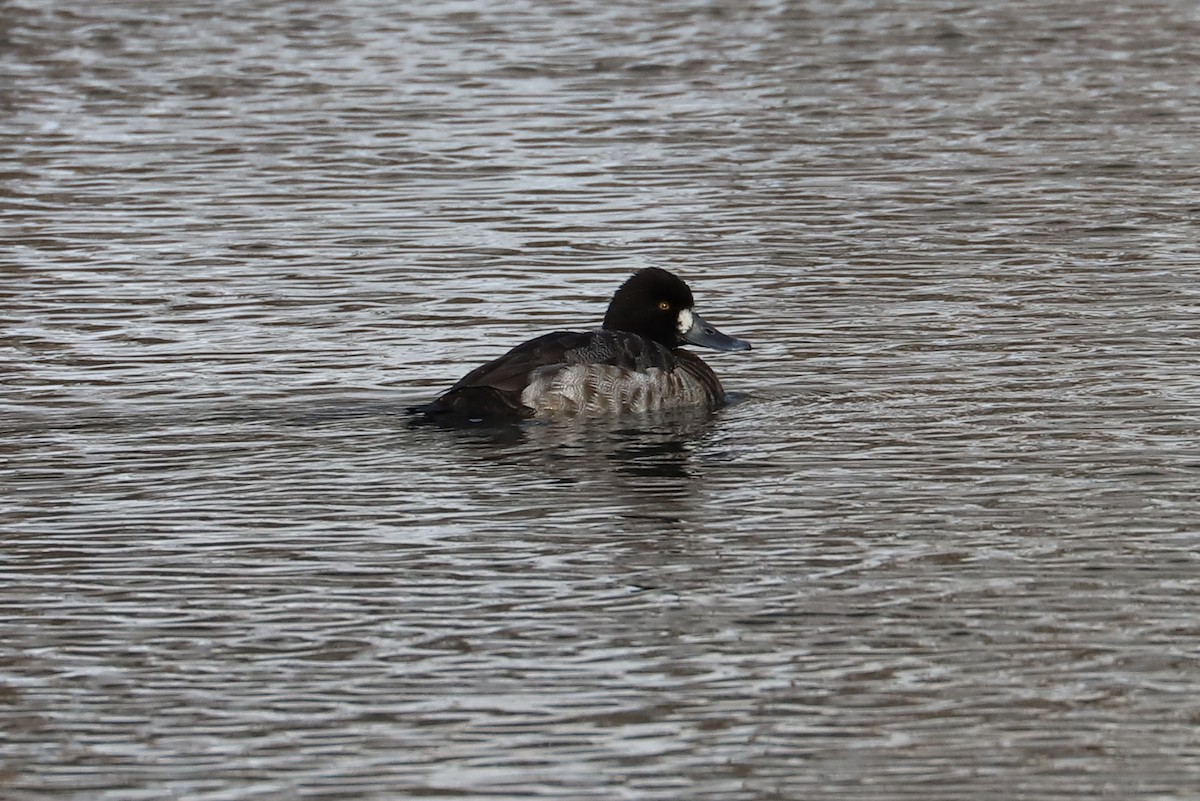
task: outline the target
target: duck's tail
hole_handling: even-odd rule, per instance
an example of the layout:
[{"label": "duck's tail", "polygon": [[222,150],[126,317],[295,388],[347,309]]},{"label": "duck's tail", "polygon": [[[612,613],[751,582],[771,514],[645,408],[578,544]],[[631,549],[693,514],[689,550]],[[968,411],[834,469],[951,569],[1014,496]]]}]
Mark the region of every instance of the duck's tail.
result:
[{"label": "duck's tail", "polygon": [[470,386],[451,390],[429,403],[408,407],[405,411],[416,419],[432,422],[470,422],[516,420],[533,416],[534,411],[521,403],[518,394],[488,386]]}]

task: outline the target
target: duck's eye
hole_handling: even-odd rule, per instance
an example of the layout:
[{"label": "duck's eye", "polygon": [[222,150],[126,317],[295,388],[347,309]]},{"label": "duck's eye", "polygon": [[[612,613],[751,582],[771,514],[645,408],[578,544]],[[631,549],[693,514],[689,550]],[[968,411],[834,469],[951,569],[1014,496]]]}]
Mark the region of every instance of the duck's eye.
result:
[{"label": "duck's eye", "polygon": [[671,306],[669,302],[665,301],[659,301],[658,308],[662,311],[666,311],[670,310]]}]

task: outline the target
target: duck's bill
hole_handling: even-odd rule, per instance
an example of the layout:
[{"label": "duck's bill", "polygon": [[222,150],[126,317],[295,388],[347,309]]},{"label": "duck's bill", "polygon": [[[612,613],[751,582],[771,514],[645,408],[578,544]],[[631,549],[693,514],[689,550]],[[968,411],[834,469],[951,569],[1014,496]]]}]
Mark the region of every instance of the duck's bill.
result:
[{"label": "duck's bill", "polygon": [[684,342],[700,347],[704,347],[720,351],[739,351],[752,349],[750,343],[723,333],[705,321],[692,311],[691,316],[691,325],[680,335]]}]

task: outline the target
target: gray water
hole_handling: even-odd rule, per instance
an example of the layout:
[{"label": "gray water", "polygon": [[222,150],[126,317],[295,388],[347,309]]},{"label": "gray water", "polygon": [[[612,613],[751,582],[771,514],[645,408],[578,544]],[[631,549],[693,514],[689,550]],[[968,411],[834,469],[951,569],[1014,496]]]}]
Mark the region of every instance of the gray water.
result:
[{"label": "gray water", "polygon": [[[1192,799],[1200,789],[1200,485],[1199,256],[1200,13],[1193,2],[571,2],[18,2],[0,3],[0,223],[0,483],[0,798],[79,801],[303,799]],[[719,412],[458,430],[408,427],[402,408],[431,397],[473,366],[542,331],[596,326],[615,286],[645,264],[673,269],[692,284],[701,314],[755,350],[707,356],[733,401]]]}]

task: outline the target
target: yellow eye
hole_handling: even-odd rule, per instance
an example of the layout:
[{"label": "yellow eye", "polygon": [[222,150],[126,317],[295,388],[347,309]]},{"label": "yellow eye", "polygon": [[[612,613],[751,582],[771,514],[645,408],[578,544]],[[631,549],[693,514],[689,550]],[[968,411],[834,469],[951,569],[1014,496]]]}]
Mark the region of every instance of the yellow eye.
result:
[{"label": "yellow eye", "polygon": [[671,307],[669,302],[665,301],[659,301],[658,308],[663,311],[668,311]]}]

